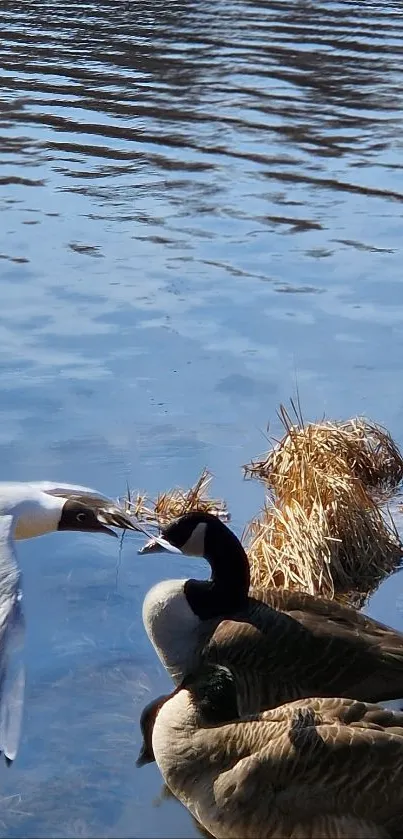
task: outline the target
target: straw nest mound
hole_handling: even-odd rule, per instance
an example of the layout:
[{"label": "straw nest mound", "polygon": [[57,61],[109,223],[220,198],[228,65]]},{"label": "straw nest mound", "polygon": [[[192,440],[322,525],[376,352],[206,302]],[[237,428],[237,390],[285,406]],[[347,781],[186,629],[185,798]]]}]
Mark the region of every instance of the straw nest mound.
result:
[{"label": "straw nest mound", "polygon": [[269,453],[244,467],[246,477],[263,480],[267,493],[266,502],[260,515],[246,527],[243,536],[250,560],[253,585],[295,588],[359,604],[401,560],[402,547],[397,531],[389,514],[382,515],[381,505],[390,499],[403,477],[403,458],[386,429],[364,418],[355,418],[345,422],[326,422],[304,425],[299,417],[294,425],[283,406],[279,412],[286,433]]},{"label": "straw nest mound", "polygon": [[[263,481],[265,488],[265,502],[261,513],[248,524],[241,538],[250,559],[252,586],[298,589],[360,606],[386,575],[396,568],[403,554],[401,541],[386,505],[403,479],[403,458],[387,430],[363,417],[341,422],[304,423],[294,407],[296,421],[292,421],[288,412],[281,406],[279,415],[285,432],[281,440],[273,440],[273,447],[268,453],[244,467],[246,477]],[[124,499],[126,510],[143,522],[163,526],[173,519],[191,510],[208,511],[226,520],[230,518],[225,502],[210,498],[208,493],[212,477],[205,469],[195,485],[187,491],[178,488],[162,493],[153,502],[144,494],[130,494]]]},{"label": "straw nest mound", "polygon": [[144,493],[138,493],[134,494],[128,491],[128,496],[121,500],[124,504],[126,512],[135,517],[140,521],[151,524],[157,524],[162,527],[174,519],[190,511],[198,511],[212,513],[225,520],[229,520],[230,516],[225,502],[219,499],[210,499],[208,492],[213,477],[205,468],[196,483],[187,491],[180,488],[175,488],[158,495],[156,499],[152,500]]}]

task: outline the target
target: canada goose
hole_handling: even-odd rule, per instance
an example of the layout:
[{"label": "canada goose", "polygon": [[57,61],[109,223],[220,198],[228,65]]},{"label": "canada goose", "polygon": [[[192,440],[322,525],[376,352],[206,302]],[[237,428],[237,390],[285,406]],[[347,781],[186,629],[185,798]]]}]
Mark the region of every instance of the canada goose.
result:
[{"label": "canada goose", "polygon": [[215,515],[193,512],[184,515],[163,529],[160,544],[153,538],[139,552],[146,553],[163,549],[163,543],[169,543],[174,551],[206,558],[211,568],[211,578],[207,580],[169,580],[158,583],[146,595],[143,606],[143,620],[146,631],[159,657],[177,685],[203,659],[227,665],[235,675],[242,713],[255,713],[297,698],[313,696],[346,696],[359,700],[374,702],[403,698],[403,634],[338,603],[304,593],[277,589],[249,590],[249,565],[245,551],[235,534]]},{"label": "canada goose", "polygon": [[32,538],[52,531],[75,530],[106,533],[113,536],[117,535],[107,525],[146,532],[142,526],[132,522],[120,507],[110,499],[88,488],[75,485],[46,482],[29,483],[0,483],[0,750],[4,755],[8,766],[17,754],[22,715],[24,690],[24,668],[19,655],[23,644],[24,624],[22,605],[21,576],[17,562],[14,540]]},{"label": "canada goose", "polygon": [[296,701],[245,719],[238,719],[236,682],[228,669],[217,665],[204,665],[193,675],[189,675],[171,695],[159,698],[145,707],[141,719],[143,743],[137,763],[138,767],[155,760],[168,787],[212,835],[221,839],[240,837],[247,839],[388,839],[400,837],[403,814],[403,714],[346,698],[312,698]]}]

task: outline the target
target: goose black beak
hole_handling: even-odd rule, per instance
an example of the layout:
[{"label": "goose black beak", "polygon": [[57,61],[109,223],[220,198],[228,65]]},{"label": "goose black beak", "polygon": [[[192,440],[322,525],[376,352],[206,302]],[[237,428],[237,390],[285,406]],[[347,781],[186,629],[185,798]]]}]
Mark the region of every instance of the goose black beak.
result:
[{"label": "goose black beak", "polygon": [[178,548],[170,543],[165,539],[161,536],[154,536],[149,539],[138,551],[139,554],[148,554],[162,552],[167,552],[177,554],[182,554],[182,551]]}]

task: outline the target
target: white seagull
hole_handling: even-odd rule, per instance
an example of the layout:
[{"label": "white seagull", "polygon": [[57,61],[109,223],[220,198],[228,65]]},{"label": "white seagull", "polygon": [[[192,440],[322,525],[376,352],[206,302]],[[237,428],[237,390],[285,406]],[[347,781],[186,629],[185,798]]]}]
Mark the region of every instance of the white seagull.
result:
[{"label": "white seagull", "polygon": [[108,525],[123,529],[139,530],[150,535],[137,521],[133,522],[118,504],[94,490],[83,486],[48,482],[11,483],[0,482],[0,753],[3,752],[7,765],[11,764],[17,753],[20,736],[23,708],[25,677],[22,653],[25,626],[22,605],[21,573],[18,566],[15,547],[15,540],[32,538],[53,531],[71,530],[106,533],[113,536],[118,536]]}]

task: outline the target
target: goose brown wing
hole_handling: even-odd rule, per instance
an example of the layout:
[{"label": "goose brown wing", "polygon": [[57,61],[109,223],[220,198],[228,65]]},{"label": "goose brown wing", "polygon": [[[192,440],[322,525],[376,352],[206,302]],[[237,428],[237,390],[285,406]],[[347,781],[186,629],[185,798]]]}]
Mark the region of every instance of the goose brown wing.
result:
[{"label": "goose brown wing", "polygon": [[366,616],[340,604],[300,593],[265,590],[251,593],[248,603],[248,609],[231,619],[219,622],[204,648],[204,656],[227,666],[234,672],[241,690],[241,706],[244,713],[253,713],[262,708],[272,707],[286,701],[305,696],[350,696],[355,699],[374,702],[403,698],[403,635]]},{"label": "goose brown wing", "polygon": [[[403,697],[403,634],[349,607],[304,593],[281,591],[266,591],[261,602],[271,606],[285,614],[304,630],[300,638],[305,663],[309,662],[305,679],[316,689],[326,682],[326,695],[348,696],[372,702]],[[284,633],[297,636],[295,628],[288,622],[284,626]]]},{"label": "goose brown wing", "polygon": [[285,616],[285,621],[277,621],[277,631],[283,630],[291,645],[291,635],[296,641],[297,637],[296,625],[302,630],[298,643],[299,650],[293,650],[307,666],[305,681],[315,694],[326,683],[326,695],[350,696],[369,701],[378,701],[403,697],[403,635],[357,611],[333,601],[298,592],[267,590],[257,593],[256,602],[261,603],[260,611],[264,613],[264,605],[271,607]]},{"label": "goose brown wing", "polygon": [[[271,826],[274,835],[282,835],[297,825],[309,825],[309,836],[340,836],[334,829],[340,819],[351,819],[350,832],[341,832],[341,836],[376,836],[378,832],[355,832],[357,826],[368,823],[384,828],[395,827],[403,817],[403,798],[401,794],[403,779],[403,728],[399,727],[403,716],[347,700],[335,699],[293,703],[262,715],[259,721],[233,723],[230,742],[235,751],[244,754],[246,743],[250,754],[241,758],[228,770],[220,774],[214,784],[214,795],[218,812],[228,810],[228,802],[235,823],[247,814],[249,829],[253,824]],[[347,710],[356,719],[347,725],[340,719]]]},{"label": "goose brown wing", "polygon": [[286,723],[290,726],[297,719],[304,719],[304,728],[309,718],[302,716],[305,714],[311,714],[311,724],[320,725],[340,723],[345,726],[351,726],[356,728],[384,730],[397,735],[401,738],[403,748],[403,711],[394,711],[373,703],[369,703],[347,698],[323,697],[303,698],[263,712],[258,715],[259,721],[270,722],[276,725]]},{"label": "goose brown wing", "polygon": [[344,632],[353,633],[381,642],[392,649],[403,650],[403,634],[381,623],[350,607],[341,604],[334,600],[329,600],[301,592],[293,592],[285,590],[266,589],[252,591],[250,599],[263,603],[277,611],[290,615],[311,630],[318,629],[322,632],[341,634]]}]

